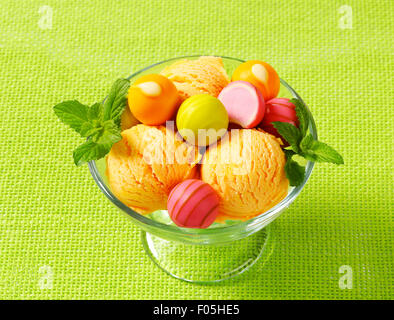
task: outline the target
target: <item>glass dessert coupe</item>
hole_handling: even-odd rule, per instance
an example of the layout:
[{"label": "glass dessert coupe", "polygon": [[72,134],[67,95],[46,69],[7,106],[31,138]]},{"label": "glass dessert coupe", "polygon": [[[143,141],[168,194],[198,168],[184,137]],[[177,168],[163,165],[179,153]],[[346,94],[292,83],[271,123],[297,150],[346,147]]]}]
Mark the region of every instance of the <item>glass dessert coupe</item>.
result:
[{"label": "glass dessert coupe", "polygon": [[[104,158],[97,161],[89,161],[89,168],[93,178],[101,190],[111,202],[130,218],[137,225],[142,228],[142,240],[145,251],[155,264],[173,277],[189,282],[206,283],[219,282],[236,276],[246,271],[261,258],[267,259],[271,254],[275,244],[273,237],[275,233],[271,223],[294,201],[303,188],[311,174],[314,164],[313,162],[306,162],[305,178],[302,184],[296,187],[290,187],[288,194],[281,202],[267,211],[247,221],[239,221],[229,220],[222,223],[215,223],[206,229],[198,229],[182,228],[175,225],[169,217],[166,210],[157,211],[145,216],[134,211],[114,196],[109,187],[105,172],[106,168],[106,162]],[[133,74],[128,78],[132,81],[145,74],[159,73],[165,67],[181,59],[196,59],[200,56],[187,56],[170,59],[151,65]],[[278,97],[296,98],[301,100],[300,96],[281,78],[281,85]],[[222,57],[224,66],[229,75],[244,61],[236,58]],[[316,127],[312,115],[309,126],[310,133],[317,139]]]}]

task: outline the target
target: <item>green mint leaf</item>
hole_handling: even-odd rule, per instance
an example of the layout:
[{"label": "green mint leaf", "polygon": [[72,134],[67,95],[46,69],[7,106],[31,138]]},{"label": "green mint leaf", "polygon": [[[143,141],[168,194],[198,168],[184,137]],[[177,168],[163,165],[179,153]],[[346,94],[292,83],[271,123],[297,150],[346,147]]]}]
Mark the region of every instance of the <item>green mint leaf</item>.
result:
[{"label": "green mint leaf", "polygon": [[78,166],[86,162],[93,160],[97,160],[104,157],[111,149],[113,144],[121,140],[120,128],[115,124],[113,120],[108,120],[92,134],[90,139],[76,149],[73,154],[75,164]]},{"label": "green mint leaf", "polygon": [[89,107],[75,100],[65,101],[54,106],[54,112],[62,122],[68,125],[73,129],[79,133],[80,133],[81,128],[84,123],[89,121],[88,117],[88,113]]},{"label": "green mint leaf", "polygon": [[337,164],[344,164],[343,157],[334,149],[328,145],[322,142],[314,140],[308,141],[309,148],[302,151],[301,155],[306,159],[311,161],[318,162],[327,162]]},{"label": "green mint leaf", "polygon": [[87,141],[81,145],[76,149],[74,151],[73,155],[75,164],[78,166],[90,161],[99,159],[103,157],[109,152],[111,148],[109,145],[101,144],[88,140],[90,141]]},{"label": "green mint leaf", "polygon": [[92,120],[92,121],[84,123],[81,128],[80,133],[82,137],[89,137],[96,134],[96,133],[101,131],[102,129],[101,123],[100,122],[96,120]]},{"label": "green mint leaf", "polygon": [[292,156],[296,154],[293,150],[285,149],[283,149],[284,153],[285,153],[286,159],[290,159]]},{"label": "green mint leaf", "polygon": [[94,103],[88,110],[88,114],[89,122],[85,122],[82,126],[80,132],[81,136],[85,137],[89,137],[96,134],[97,133],[102,131],[103,127],[102,121],[103,109],[103,105],[100,103]]},{"label": "green mint leaf", "polygon": [[299,148],[298,146],[302,138],[300,130],[295,126],[292,124],[285,122],[271,122],[274,127],[278,132],[291,146],[295,152],[299,152]]},{"label": "green mint leaf", "polygon": [[85,137],[89,137],[96,134],[96,133],[101,132],[103,126],[102,122],[103,110],[103,105],[100,103],[94,103],[88,110],[88,114],[89,122],[85,122],[82,126],[80,132],[81,136]]},{"label": "green mint leaf", "polygon": [[310,120],[309,113],[306,107],[303,102],[297,99],[294,98],[290,100],[295,106],[296,114],[299,122],[299,126],[301,133],[302,137],[303,137],[307,134]]},{"label": "green mint leaf", "polygon": [[92,140],[100,144],[104,144],[109,145],[112,147],[112,145],[120,140],[121,140],[121,131],[119,127],[115,124],[113,120],[108,120],[103,123],[103,124],[100,131],[92,135]]},{"label": "green mint leaf", "polygon": [[343,164],[344,162],[341,155],[331,147],[326,144],[316,140],[313,137],[308,131],[310,116],[309,112],[302,100],[294,99],[289,100],[295,105],[296,112],[299,123],[299,129],[291,124],[280,122],[274,122],[272,123],[278,132],[290,145],[292,150],[284,149],[287,161],[286,160],[285,169],[286,175],[289,180],[291,186],[297,186],[303,182],[305,175],[305,167],[300,165],[298,162],[293,160],[293,156],[296,154],[303,157],[307,160],[315,162],[329,162],[337,164]]},{"label": "green mint leaf", "polygon": [[342,156],[335,150],[331,147],[324,143],[314,139],[311,134],[309,134],[303,138],[300,144],[301,154],[305,159],[316,162],[328,162],[338,164],[343,164],[344,162]]},{"label": "green mint leaf", "polygon": [[305,167],[302,166],[292,159],[292,157],[295,153],[290,150],[285,150],[285,154],[287,159],[284,169],[287,177],[291,186],[297,186],[301,184],[304,180],[305,176]]},{"label": "green mint leaf", "polygon": [[110,120],[114,120],[115,124],[120,125],[120,119],[126,105],[127,94],[130,86],[130,81],[126,79],[117,79],[114,83],[108,96],[104,103],[103,108],[103,121]]},{"label": "green mint leaf", "polygon": [[300,148],[302,152],[304,152],[308,151],[311,147],[313,143],[315,140],[311,134],[306,134],[308,135],[304,136],[300,143]]},{"label": "green mint leaf", "polygon": [[62,102],[54,107],[55,113],[61,121],[68,125],[76,131],[83,137],[87,137],[89,139],[77,148],[73,153],[75,165],[79,165],[92,160],[97,160],[105,156],[111,149],[113,144],[121,140],[121,136],[120,119],[126,105],[126,100],[127,94],[130,84],[129,80],[125,79],[118,79],[112,87],[108,97],[104,103],[96,103],[89,107],[74,100]]},{"label": "green mint leaf", "polygon": [[102,120],[103,114],[103,104],[101,103],[95,103],[89,108],[88,113],[88,118],[91,120]]}]

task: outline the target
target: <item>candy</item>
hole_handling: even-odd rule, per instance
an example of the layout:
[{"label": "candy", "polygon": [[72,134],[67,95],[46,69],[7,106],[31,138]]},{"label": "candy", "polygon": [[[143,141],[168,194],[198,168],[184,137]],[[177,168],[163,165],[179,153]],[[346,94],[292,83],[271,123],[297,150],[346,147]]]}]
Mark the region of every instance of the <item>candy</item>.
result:
[{"label": "candy", "polygon": [[219,95],[218,98],[223,104],[227,110],[230,122],[238,124],[244,128],[253,128],[261,122],[264,116],[265,110],[265,103],[262,95],[258,89],[247,81],[233,81],[223,89]]},{"label": "candy", "polygon": [[177,114],[176,122],[179,132],[185,140],[194,145],[205,146],[215,142],[226,133],[229,121],[227,111],[219,99],[207,94],[202,94],[198,95],[195,95],[185,100],[180,107]]},{"label": "candy", "polygon": [[291,100],[287,98],[274,98],[266,103],[266,110],[264,118],[259,126],[265,131],[272,134],[277,137],[282,138],[281,136],[273,126],[272,123],[276,121],[283,122],[287,122],[292,124],[298,127],[298,120],[295,109],[295,105],[289,101]]},{"label": "candy", "polygon": [[174,84],[167,78],[161,75],[155,74],[151,74],[140,77],[130,88],[128,95],[128,102],[131,113],[141,122],[148,125],[159,125],[170,119],[173,115],[180,102],[178,92]]},{"label": "candy", "polygon": [[280,80],[278,75],[274,69],[267,63],[262,61],[256,60],[250,60],[239,65],[234,72],[232,76],[232,81],[242,80],[249,82],[259,89],[263,96],[265,101],[269,100],[276,97],[279,92],[280,86]]},{"label": "candy", "polygon": [[194,228],[207,228],[214,222],[219,212],[219,199],[214,189],[208,184],[200,180],[194,179],[189,179],[180,183],[173,188],[168,198],[167,207],[169,215],[175,224],[181,227]]}]

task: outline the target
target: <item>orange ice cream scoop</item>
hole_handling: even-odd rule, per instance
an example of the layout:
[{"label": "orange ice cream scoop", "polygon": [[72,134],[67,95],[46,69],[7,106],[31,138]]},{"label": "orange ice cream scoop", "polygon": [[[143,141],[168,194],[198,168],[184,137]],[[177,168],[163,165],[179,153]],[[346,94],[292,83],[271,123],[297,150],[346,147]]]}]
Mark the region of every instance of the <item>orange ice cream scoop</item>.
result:
[{"label": "orange ice cream scoop", "polygon": [[107,157],[107,168],[106,173],[111,191],[124,203],[138,212],[143,214],[162,209],[166,209],[168,195],[174,186],[186,179],[196,178],[198,174],[196,167],[201,157],[196,148],[183,142],[173,131],[163,126],[150,126],[138,124],[122,132],[122,140],[114,145]]},{"label": "orange ice cream scoop", "polygon": [[279,92],[280,86],[280,80],[278,75],[274,68],[267,63],[262,61],[256,60],[250,60],[239,65],[234,72],[232,76],[232,81],[242,80],[248,82],[252,84],[258,89],[259,89],[263,96],[265,101],[267,101],[277,96]]},{"label": "orange ice cream scoop", "polygon": [[231,130],[215,147],[211,146],[207,151],[204,156],[201,168],[201,179],[212,186],[216,190],[220,200],[218,221],[229,219],[238,220],[246,220],[265,212],[285,198],[288,192],[289,184],[284,171],[285,161],[285,156],[280,146],[279,140],[273,136],[263,131],[252,129]]},{"label": "orange ice cream scoop", "polygon": [[194,95],[201,94],[208,94],[217,97],[222,89],[229,83],[229,78],[223,66],[223,62],[220,57],[206,56],[202,56],[195,60],[180,60],[162,70],[161,74],[165,76],[172,81],[177,88],[182,101]]},{"label": "orange ice cream scoop", "polygon": [[170,119],[173,115],[180,103],[179,95],[176,88],[172,82],[164,76],[156,74],[151,74],[140,77],[130,88],[128,94],[128,103],[131,113],[141,122],[148,125],[159,125]]}]

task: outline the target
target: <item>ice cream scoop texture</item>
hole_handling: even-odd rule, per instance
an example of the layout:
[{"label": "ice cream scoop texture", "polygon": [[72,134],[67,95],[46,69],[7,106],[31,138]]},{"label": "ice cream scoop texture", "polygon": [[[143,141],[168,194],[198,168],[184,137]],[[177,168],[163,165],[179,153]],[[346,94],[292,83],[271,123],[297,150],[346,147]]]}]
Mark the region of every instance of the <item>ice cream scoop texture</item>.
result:
[{"label": "ice cream scoop texture", "polygon": [[285,156],[280,146],[280,140],[262,130],[248,129],[230,131],[215,147],[210,147],[205,154],[201,168],[201,177],[203,181],[211,185],[216,191],[220,198],[219,215],[218,220],[234,219],[247,220],[268,210],[286,197],[289,187],[289,183],[284,170],[285,162]]},{"label": "ice cream scoop texture", "polygon": [[107,158],[107,175],[109,184],[114,195],[127,205],[140,213],[148,213],[157,210],[166,209],[167,198],[173,187],[186,179],[198,177],[196,166],[201,157],[196,148],[183,142],[180,138],[176,138],[175,134],[172,130],[162,126],[150,126],[140,124],[122,132],[122,140],[113,146]]},{"label": "ice cream scoop texture", "polygon": [[174,83],[182,100],[184,100],[196,94],[209,94],[215,97],[217,97],[222,89],[230,82],[230,80],[223,66],[223,62],[220,57],[204,56],[194,60],[181,60],[166,67],[161,73]]}]

